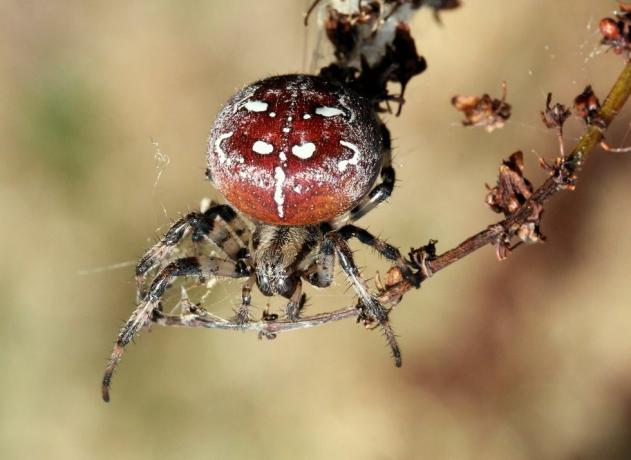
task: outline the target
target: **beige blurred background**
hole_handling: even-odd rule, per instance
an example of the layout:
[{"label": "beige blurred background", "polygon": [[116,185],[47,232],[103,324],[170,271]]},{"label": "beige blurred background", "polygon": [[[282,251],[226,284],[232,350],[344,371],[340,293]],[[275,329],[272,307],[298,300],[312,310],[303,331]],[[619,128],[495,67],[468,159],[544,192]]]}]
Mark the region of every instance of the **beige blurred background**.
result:
[{"label": "beige blurred background", "polygon": [[[392,316],[404,354],[404,368],[394,369],[380,333],[365,331],[350,320],[261,342],[251,333],[153,328],[130,346],[114,380],[111,404],[100,401],[100,378],[119,326],[134,307],[133,267],[106,268],[113,264],[132,263],[178,214],[197,207],[202,196],[219,197],[203,179],[205,144],[210,125],[221,104],[241,85],[268,75],[306,70],[315,39],[301,27],[305,0],[223,1],[40,2],[3,0],[0,4],[0,194],[2,257],[0,264],[0,458],[5,459],[477,459],[631,459],[631,296],[629,292],[631,155],[597,152],[585,167],[576,192],[559,195],[546,210],[543,229],[548,243],[519,250],[500,264],[489,247],[441,273],[406,298]],[[525,152],[528,175],[538,183],[544,178],[533,151],[550,159],[556,150],[555,136],[543,128],[538,115],[548,91],[567,104],[589,82],[603,98],[623,64],[617,56],[599,53],[597,22],[617,6],[612,0],[465,1],[462,9],[444,14],[442,27],[423,9],[411,24],[420,51],[428,60],[429,70],[410,84],[402,117],[388,120],[395,141],[399,183],[392,199],[361,223],[406,250],[435,237],[444,251],[498,218],[483,205],[485,182],[493,183],[500,160],[519,148]],[[462,127],[448,100],[455,94],[498,94],[501,80],[507,80],[514,115],[504,129],[491,134]],[[310,293],[310,312],[350,305],[353,297],[340,276],[334,289]],[[238,283],[221,283],[205,301],[210,310],[226,315],[238,300]],[[629,145],[629,111],[623,113],[608,137],[612,145]],[[364,248],[356,247],[367,277],[386,266]],[[566,137],[570,145],[580,132],[580,122],[572,120]],[[267,300],[256,297],[257,315]]]}]

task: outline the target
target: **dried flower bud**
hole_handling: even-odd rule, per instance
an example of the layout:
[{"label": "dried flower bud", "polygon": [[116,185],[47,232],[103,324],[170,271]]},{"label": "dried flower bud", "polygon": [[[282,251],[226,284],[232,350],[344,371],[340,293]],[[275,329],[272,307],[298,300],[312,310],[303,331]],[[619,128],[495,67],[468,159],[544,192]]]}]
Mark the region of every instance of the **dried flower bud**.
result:
[{"label": "dried flower bud", "polygon": [[599,100],[593,91],[591,85],[588,85],[581,94],[576,97],[574,101],[574,106],[576,115],[584,120],[589,125],[596,125],[604,128],[605,125],[599,114],[600,106]]},{"label": "dried flower bud", "polygon": [[485,201],[488,206],[495,212],[502,213],[507,216],[515,212],[532,194],[533,188],[531,183],[523,175],[523,155],[521,150],[512,154],[508,159],[504,160],[499,169],[499,173],[497,185],[492,188],[486,185],[488,192]]},{"label": "dried flower bud", "polygon": [[615,54],[624,55],[628,60],[631,49],[631,4],[625,3],[619,3],[619,11],[615,11],[616,18],[603,18],[599,23],[599,30],[603,37],[601,41],[602,44],[610,47]]},{"label": "dried flower bud", "polygon": [[565,106],[559,103],[557,103],[551,107],[552,94],[548,93],[545,110],[541,112],[542,120],[545,126],[550,129],[557,128],[562,130],[564,124],[571,114],[570,110]]},{"label": "dried flower bud", "polygon": [[457,95],[452,98],[451,103],[458,111],[463,112],[465,118],[461,123],[465,126],[481,126],[485,128],[488,133],[504,126],[506,120],[510,119],[511,111],[511,105],[506,102],[506,83],[502,82],[502,95],[501,99],[493,99],[487,93],[482,96],[463,96]]},{"label": "dried flower bud", "polygon": [[621,32],[616,21],[611,18],[602,18],[599,24],[599,30],[603,36],[604,40],[618,40],[621,36]]}]

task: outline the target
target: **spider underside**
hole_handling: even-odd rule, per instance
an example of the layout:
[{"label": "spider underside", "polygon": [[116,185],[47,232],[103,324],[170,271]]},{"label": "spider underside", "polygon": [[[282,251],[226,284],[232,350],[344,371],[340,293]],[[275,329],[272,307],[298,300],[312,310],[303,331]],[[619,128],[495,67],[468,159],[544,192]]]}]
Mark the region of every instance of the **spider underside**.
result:
[{"label": "spider underside", "polygon": [[[124,348],[142,329],[150,324],[161,310],[161,301],[166,290],[178,277],[196,277],[204,281],[212,277],[244,278],[240,304],[232,321],[246,325],[250,320],[251,290],[255,284],[266,297],[278,294],[288,299],[284,309],[287,320],[294,321],[299,319],[305,296],[302,291],[303,280],[322,289],[332,284],[336,257],[358,297],[357,307],[360,311],[358,320],[380,326],[390,347],[396,366],[401,367],[401,354],[388,318],[389,310],[381,304],[369,288],[356,265],[347,241],[354,238],[373,248],[382,256],[395,262],[407,279],[417,284],[409,263],[401,255],[398,249],[352,223],[372,210],[391,195],[395,180],[395,173],[391,163],[391,143],[388,129],[382,124],[383,161],[380,174],[381,180],[353,210],[332,222],[303,226],[278,226],[256,222],[253,230],[232,207],[226,204],[213,204],[205,212],[191,212],[174,223],[166,233],[139,261],[136,268],[136,277],[138,288],[137,307],[120,331],[102,381],[102,398],[109,402],[109,390],[113,373],[122,356]],[[194,244],[208,240],[221,251],[225,257],[201,255],[171,259],[173,252],[189,233]],[[147,287],[146,279],[155,269],[158,273]]]}]

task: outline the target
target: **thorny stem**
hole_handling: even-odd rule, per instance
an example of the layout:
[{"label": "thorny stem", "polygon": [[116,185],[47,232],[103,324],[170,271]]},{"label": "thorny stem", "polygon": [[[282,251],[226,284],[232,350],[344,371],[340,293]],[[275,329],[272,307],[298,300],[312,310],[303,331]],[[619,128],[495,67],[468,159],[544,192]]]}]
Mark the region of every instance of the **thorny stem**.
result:
[{"label": "thorny stem", "polygon": [[[489,244],[496,244],[497,240],[505,236],[513,236],[517,228],[526,221],[536,207],[541,205],[567,186],[556,176],[550,176],[519,209],[505,219],[490,226],[465,240],[454,248],[426,261],[418,273],[419,281],[424,281],[435,273],[451,265],[477,250]],[[253,322],[242,324],[222,319],[204,312],[200,314],[194,313],[179,316],[167,315],[157,312],[151,320],[157,324],[165,326],[200,327],[221,329],[258,331],[261,337],[273,338],[278,333],[292,330],[315,327],[331,322],[359,316],[360,311],[354,306],[303,318],[297,321],[282,320]],[[600,118],[604,123],[605,128],[609,126],[621,110],[631,94],[631,62],[628,62],[610,91],[600,110]],[[593,150],[603,139],[605,129],[601,126],[589,125],[572,151],[563,162],[566,177],[575,175]],[[380,300],[391,305],[396,304],[406,292],[412,289],[413,285],[404,280],[390,286],[380,293]]]}]

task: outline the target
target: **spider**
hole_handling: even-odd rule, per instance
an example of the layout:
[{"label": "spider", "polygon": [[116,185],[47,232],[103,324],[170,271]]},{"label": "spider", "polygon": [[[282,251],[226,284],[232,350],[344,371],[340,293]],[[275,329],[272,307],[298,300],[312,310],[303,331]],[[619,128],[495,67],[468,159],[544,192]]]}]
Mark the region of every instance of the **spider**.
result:
[{"label": "spider", "polygon": [[[378,118],[369,100],[326,78],[308,75],[284,75],[264,79],[247,86],[231,98],[218,115],[209,138],[206,176],[232,205],[215,203],[203,212],[191,212],[175,222],[158,243],[151,247],[137,264],[138,306],[119,333],[102,382],[102,398],[108,402],[112,374],[122,355],[124,348],[161,309],[161,300],[168,286],[179,277],[220,277],[244,279],[240,305],[235,311],[234,321],[245,325],[250,319],[251,292],[255,284],[264,296],[279,295],[287,299],[284,312],[288,320],[298,320],[305,301],[303,281],[322,288],[331,286],[336,257],[357,295],[358,320],[381,327],[390,346],[396,366],[401,366],[401,354],[388,319],[389,310],[380,303],[361,275],[347,241],[356,238],[396,264],[407,279],[418,284],[407,260],[402,257],[398,249],[352,223],[366,214],[391,195],[396,175],[391,164],[391,143],[388,130]],[[188,234],[194,242],[210,241],[223,253],[223,257],[204,255],[184,257],[171,261],[171,255]],[[157,269],[157,273],[150,283],[145,283],[146,278]],[[382,180],[373,187],[379,175]]]}]

